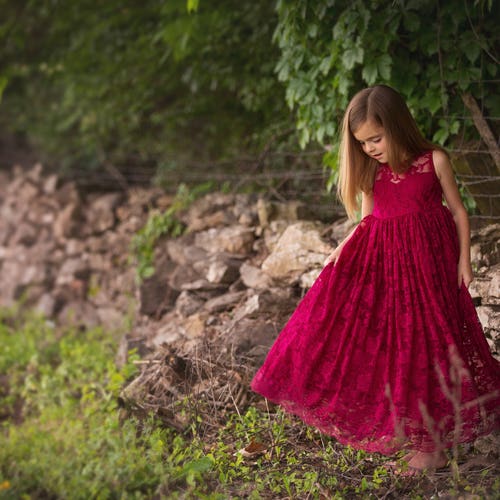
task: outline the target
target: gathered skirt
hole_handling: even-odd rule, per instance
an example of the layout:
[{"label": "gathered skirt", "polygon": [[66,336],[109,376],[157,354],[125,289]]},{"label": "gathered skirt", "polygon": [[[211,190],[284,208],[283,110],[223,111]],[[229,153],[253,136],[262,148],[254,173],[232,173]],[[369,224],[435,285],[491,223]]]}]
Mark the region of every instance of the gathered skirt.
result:
[{"label": "gathered skirt", "polygon": [[403,448],[433,451],[471,440],[500,426],[500,364],[491,354],[470,295],[464,284],[458,286],[457,266],[459,251],[455,224],[447,207],[441,206],[428,213],[417,212],[383,219],[370,215],[364,218],[346,243],[336,263],[327,265],[302,300],[275,342],[251,384],[252,389],[324,432],[353,447],[389,454]]}]

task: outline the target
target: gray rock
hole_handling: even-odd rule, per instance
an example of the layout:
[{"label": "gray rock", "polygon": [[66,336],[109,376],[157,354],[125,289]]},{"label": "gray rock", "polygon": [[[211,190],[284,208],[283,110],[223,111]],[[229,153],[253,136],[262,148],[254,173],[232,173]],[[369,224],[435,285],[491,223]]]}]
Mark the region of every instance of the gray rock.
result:
[{"label": "gray rock", "polygon": [[471,238],[471,261],[479,268],[484,266],[488,267],[500,263],[500,223],[488,225],[476,232],[472,233]]},{"label": "gray rock", "polygon": [[273,251],[262,264],[262,270],[272,278],[288,284],[293,284],[299,279],[301,275],[314,269],[320,269],[326,257],[332,250],[331,246],[322,241],[319,233],[319,229],[315,224],[307,222],[299,222],[288,227],[282,235],[276,245]]},{"label": "gray rock", "polygon": [[73,301],[66,304],[58,315],[56,320],[61,324],[85,328],[93,328],[101,324],[95,307],[91,303],[82,301]]},{"label": "gray rock", "polygon": [[5,222],[5,219],[3,219],[3,222],[0,218],[0,245],[4,246],[7,245],[14,232],[14,226]]},{"label": "gray rock", "polygon": [[56,174],[50,174],[43,182],[43,186],[42,188],[44,193],[48,195],[53,195],[56,191],[58,182],[58,178]]},{"label": "gray rock", "polygon": [[338,244],[342,242],[345,238],[352,230],[355,226],[357,224],[348,218],[342,218],[337,221],[331,226],[330,237],[335,240]]},{"label": "gray rock", "polygon": [[491,330],[499,328],[500,322],[500,306],[492,305],[486,305],[484,306],[479,306],[476,308],[478,315],[480,321],[484,329]]},{"label": "gray rock", "polygon": [[269,227],[259,227],[257,233],[259,233],[263,236],[264,242],[265,247],[269,253],[273,251],[282,235],[288,227],[289,223],[284,220],[277,220],[270,223]]},{"label": "gray rock", "polygon": [[128,190],[127,194],[127,198],[126,205],[134,208],[139,207],[143,212],[147,212],[150,207],[155,205],[156,200],[165,193],[158,187],[148,188],[133,186]]},{"label": "gray rock", "polygon": [[207,228],[223,225],[234,224],[237,219],[230,209],[235,204],[235,195],[231,194],[217,193],[210,193],[196,200],[182,217],[183,222],[187,225],[189,232],[201,231]]},{"label": "gray rock", "polygon": [[87,259],[89,267],[92,271],[110,272],[111,266],[109,255],[104,254],[100,253],[92,253],[87,255]]},{"label": "gray rock", "polygon": [[183,324],[183,328],[184,336],[188,339],[198,339],[204,336],[205,332],[205,323],[208,318],[208,314],[204,312],[198,312],[184,319]]},{"label": "gray rock", "polygon": [[89,205],[85,213],[86,220],[89,227],[90,234],[102,233],[105,231],[113,228],[116,220],[115,213],[115,209],[123,198],[122,193],[107,193],[109,194],[100,195],[91,200]]},{"label": "gray rock", "polygon": [[243,226],[235,225],[230,227],[214,228],[200,232],[195,234],[195,244],[212,254],[222,252],[226,252],[234,254],[246,254],[251,252],[253,243],[255,238],[253,229]]},{"label": "gray rock", "polygon": [[56,215],[60,209],[60,207],[56,200],[45,195],[40,195],[29,204],[29,210],[27,211],[25,220],[35,226],[52,226],[56,218]]},{"label": "gray rock", "polygon": [[261,198],[257,202],[257,212],[259,224],[263,228],[268,227],[271,222],[277,220],[287,221],[288,223],[295,222],[299,219],[298,215],[299,209],[303,206],[302,202],[295,200],[284,202],[275,202],[267,201]]},{"label": "gray rock", "polygon": [[44,293],[39,299],[35,307],[35,310],[42,315],[47,318],[52,318],[56,311],[57,302],[54,296],[49,293]]},{"label": "gray rock", "polygon": [[46,284],[49,278],[49,271],[47,267],[44,263],[34,263],[27,265],[22,265],[21,274],[19,281],[19,283],[24,284]]},{"label": "gray rock", "polygon": [[191,292],[186,291],[182,291],[178,297],[175,304],[175,308],[182,316],[186,317],[191,315],[198,311],[204,304],[204,300],[200,299],[197,295]]},{"label": "gray rock", "polygon": [[139,289],[140,305],[140,313],[145,315],[159,317],[167,311],[172,309],[179,294],[179,289],[172,287],[169,283],[169,277],[176,268],[175,264],[165,257],[160,261],[155,263],[155,272],[153,276],[144,280]]},{"label": "gray rock", "polygon": [[182,290],[201,291],[216,291],[221,292],[226,290],[228,286],[221,284],[209,282],[209,281],[205,279],[199,279],[192,282],[184,283],[181,288]]},{"label": "gray rock", "polygon": [[78,280],[87,281],[90,275],[91,270],[87,258],[81,257],[75,257],[65,260],[62,264],[56,278],[56,285],[61,286],[66,285],[72,282],[76,279]]},{"label": "gray rock", "polygon": [[71,257],[78,257],[84,252],[86,244],[82,240],[74,238],[69,239],[65,240],[64,245],[65,243],[65,252],[66,256]]},{"label": "gray rock", "polygon": [[80,202],[72,202],[65,206],[58,214],[53,226],[53,233],[56,239],[61,240],[68,238],[75,237],[80,235],[80,229],[82,221]]},{"label": "gray rock", "polygon": [[15,231],[10,240],[10,244],[18,245],[31,246],[37,241],[38,231],[31,223],[22,222],[16,227]]},{"label": "gray rock", "polygon": [[252,265],[244,261],[239,270],[242,280],[245,286],[249,288],[258,289],[268,289],[271,285],[271,281],[270,277],[259,268]]},{"label": "gray rock", "polygon": [[477,273],[469,288],[471,296],[481,303],[483,305],[500,305],[500,263],[487,268],[483,268],[482,272]]},{"label": "gray rock", "polygon": [[23,204],[21,205],[27,206],[40,192],[40,191],[37,185],[31,181],[26,179],[14,190],[17,202]]},{"label": "gray rock", "polygon": [[146,218],[143,216],[131,215],[130,217],[124,220],[120,223],[119,230],[122,234],[133,235],[137,232],[144,226],[146,222]]},{"label": "gray rock", "polygon": [[97,315],[100,323],[106,330],[111,331],[122,330],[125,325],[125,319],[123,312],[113,307],[109,306],[110,307],[105,307],[97,308]]},{"label": "gray rock", "polygon": [[80,205],[81,201],[78,191],[74,182],[66,182],[54,193],[54,197],[59,206],[63,207],[74,204],[76,205]]},{"label": "gray rock", "polygon": [[278,316],[283,315],[287,315],[294,306],[295,302],[291,297],[290,290],[281,288],[274,288],[259,292],[252,295],[241,305],[234,310],[233,317],[234,322],[239,321],[244,318],[256,318],[262,315],[270,313],[274,314]]},{"label": "gray rock", "polygon": [[246,358],[251,358],[256,365],[260,365],[264,360],[270,348],[274,342],[282,326],[281,324],[277,325],[272,321],[263,318],[255,319],[244,318],[234,323],[231,329],[227,334],[227,341],[238,355],[244,356]]},{"label": "gray rock", "polygon": [[186,288],[186,284],[198,282],[201,278],[201,275],[194,269],[192,265],[184,265],[182,266],[177,266],[171,273],[168,277],[168,284],[174,289],[179,291],[191,289],[197,289],[202,287]]},{"label": "gray rock", "polygon": [[[205,261],[208,256],[208,252],[205,250],[193,244],[185,237],[167,240],[165,244],[165,248],[171,260],[180,265],[187,265]],[[195,239],[189,235],[189,240]]]},{"label": "gray rock", "polygon": [[184,331],[181,325],[178,317],[176,313],[173,311],[168,313],[162,318],[161,322],[154,330],[155,334],[148,339],[148,345],[155,347],[161,346],[163,344],[168,344],[180,339],[184,336]]},{"label": "gray rock", "polygon": [[208,313],[196,313],[186,318],[181,317],[174,310],[162,318],[160,324],[156,326],[154,335],[148,341],[151,346],[159,346],[163,344],[170,344],[181,339],[192,340],[200,338],[203,334],[205,330],[205,322],[208,317]]},{"label": "gray rock", "polygon": [[40,183],[41,181],[41,177],[43,170],[43,165],[38,162],[34,164],[32,168],[27,171],[24,175],[25,178],[30,180],[31,181],[36,185]]},{"label": "gray rock", "polygon": [[304,289],[310,289],[318,277],[322,270],[322,267],[316,267],[316,268],[306,272],[300,276],[299,283],[300,287]]},{"label": "gray rock", "polygon": [[494,304],[500,305],[500,263],[491,268],[488,274],[491,278],[489,286],[487,291],[488,301],[489,303]]},{"label": "gray rock", "polygon": [[225,310],[231,309],[247,294],[243,291],[238,292],[230,292],[216,297],[207,301],[204,305],[204,309],[211,313],[221,312]]},{"label": "gray rock", "polygon": [[22,287],[21,298],[23,305],[30,307],[34,307],[38,302],[45,292],[45,286],[38,284],[30,284]]},{"label": "gray rock", "polygon": [[221,210],[212,214],[199,218],[192,217],[187,228],[187,231],[190,232],[202,231],[208,228],[213,228],[219,226],[226,226],[235,223],[236,221],[234,216],[226,210]]},{"label": "gray rock", "polygon": [[231,284],[239,278],[239,269],[241,265],[241,259],[230,258],[231,256],[224,254],[217,254],[208,261],[208,268],[206,274],[206,278],[209,282],[218,283]]}]

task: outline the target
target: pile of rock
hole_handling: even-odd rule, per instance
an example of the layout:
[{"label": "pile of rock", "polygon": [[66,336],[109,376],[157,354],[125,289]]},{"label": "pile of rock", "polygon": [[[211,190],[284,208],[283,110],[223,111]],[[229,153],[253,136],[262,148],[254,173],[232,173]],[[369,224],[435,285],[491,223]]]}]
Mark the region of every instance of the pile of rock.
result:
[{"label": "pile of rock", "polygon": [[[324,258],[332,247],[320,237],[324,227],[314,222],[299,220],[305,209],[298,203],[267,203],[252,195],[212,193],[197,201],[180,216],[187,229],[186,234],[178,239],[163,239],[156,247],[155,275],[138,285],[130,249],[131,238],[144,225],[151,210],[165,210],[173,199],[158,189],[132,189],[128,192],[81,194],[73,182],[62,182],[54,175],[44,175],[40,164],[28,171],[18,168],[2,173],[0,188],[0,271],[2,275],[0,306],[10,306],[19,302],[42,313],[60,324],[69,323],[84,327],[100,325],[110,329],[128,330],[127,344],[153,348],[165,342],[180,341],[192,342],[217,330],[232,338],[238,337],[241,350],[272,338],[321,267]],[[346,233],[347,226],[340,223],[336,229],[324,232],[333,244]]]},{"label": "pile of rock", "polygon": [[154,349],[163,344],[174,345],[186,352],[196,349],[199,343],[208,339],[223,338],[222,349],[230,349],[238,354],[261,359],[305,291],[320,272],[326,257],[332,250],[337,240],[343,238],[352,225],[342,219],[328,227],[313,221],[299,220],[300,206],[296,203],[268,203],[249,195],[212,193],[197,201],[180,217],[186,226],[186,233],[178,238],[161,240],[156,247],[156,273],[140,285],[138,296],[140,314],[136,317],[135,328],[127,338],[126,348],[139,344]]},{"label": "pile of rock", "polygon": [[[100,325],[125,332],[121,353],[122,360],[129,348],[137,346],[142,354],[166,344],[187,352],[212,339],[224,339],[218,345],[259,362],[295,306],[321,270],[325,257],[353,226],[339,212],[330,226],[318,223],[299,202],[272,203],[252,195],[212,193],[196,201],[179,216],[186,229],[185,235],[175,239],[165,237],[156,245],[155,274],[139,285],[130,251],[131,238],[144,225],[151,210],[166,210],[173,198],[156,188],[130,190],[126,193],[97,193],[82,195],[73,182],[62,182],[54,175],[43,175],[41,166],[37,165],[28,172],[16,167],[0,179],[0,270],[2,278],[0,305],[8,306],[20,301],[60,323],[71,323],[86,327]],[[500,225],[490,225],[473,234],[473,260],[480,274],[471,288],[477,302],[479,314],[492,343],[500,338]]]},{"label": "pile of rock", "polygon": [[500,358],[500,224],[492,224],[472,233],[471,244],[471,258],[475,272],[475,278],[469,289],[475,302],[478,315],[487,336],[490,347]]},{"label": "pile of rock", "polygon": [[27,172],[15,167],[11,173],[2,173],[0,192],[0,269],[2,280],[0,291],[0,305],[7,306],[20,302],[61,323],[72,323],[88,327],[103,325],[108,328],[122,328],[125,317],[133,318],[135,275],[129,261],[129,246],[131,237],[145,222],[149,205],[152,199],[159,199],[163,194],[157,190],[140,191],[132,190],[126,196],[121,193],[93,194],[83,197],[73,182],[61,183],[55,175],[44,176],[40,164]]}]

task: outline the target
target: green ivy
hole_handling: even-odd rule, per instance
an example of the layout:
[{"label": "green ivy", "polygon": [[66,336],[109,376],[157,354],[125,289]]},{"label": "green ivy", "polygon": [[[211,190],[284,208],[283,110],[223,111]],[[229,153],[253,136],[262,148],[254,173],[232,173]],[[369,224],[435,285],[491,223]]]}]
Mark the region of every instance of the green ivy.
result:
[{"label": "green ivy", "polygon": [[[499,4],[489,1],[468,2],[417,0],[388,2],[380,0],[327,0],[320,2],[305,0],[277,0],[279,21],[273,37],[282,52],[276,66],[277,78],[285,84],[287,105],[296,113],[296,123],[302,147],[314,140],[325,145],[337,141],[341,117],[350,97],[361,88],[380,83],[394,86],[404,95],[417,120],[428,137],[439,144],[449,145],[459,132],[466,138],[478,138],[472,121],[461,122],[459,117],[466,114],[460,93],[468,92],[476,97],[487,115],[498,116],[500,109],[496,86],[492,81],[498,77],[498,70],[496,46]],[[336,155],[326,154],[324,160],[331,169],[336,170]]]}]

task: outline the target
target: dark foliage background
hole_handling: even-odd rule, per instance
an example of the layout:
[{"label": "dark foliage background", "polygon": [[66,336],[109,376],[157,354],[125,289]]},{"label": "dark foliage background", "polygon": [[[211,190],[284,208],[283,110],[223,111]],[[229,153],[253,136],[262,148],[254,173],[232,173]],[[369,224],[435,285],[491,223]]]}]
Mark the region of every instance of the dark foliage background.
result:
[{"label": "dark foliage background", "polygon": [[279,0],[274,2],[187,0],[77,0],[65,3],[59,0],[0,0],[2,19],[0,23],[0,89],[4,89],[0,117],[0,128],[29,139],[44,162],[68,172],[87,172],[114,169],[141,180],[158,173],[164,178],[172,173],[177,182],[185,174],[214,170],[225,172],[248,168],[248,164],[235,159],[250,158],[256,172],[262,169],[262,155],[282,151],[293,155],[305,148],[321,154],[296,163],[287,155],[271,157],[266,167],[288,169],[319,166],[322,160],[331,170],[330,184],[335,182],[338,124],[348,99],[357,89],[377,83],[392,84],[404,94],[427,136],[459,153],[473,148],[489,155],[463,98],[471,95],[491,130],[497,135],[500,104],[497,94],[499,50],[498,38],[499,4],[490,0],[461,1],[409,0],[386,1],[336,0]]}]

